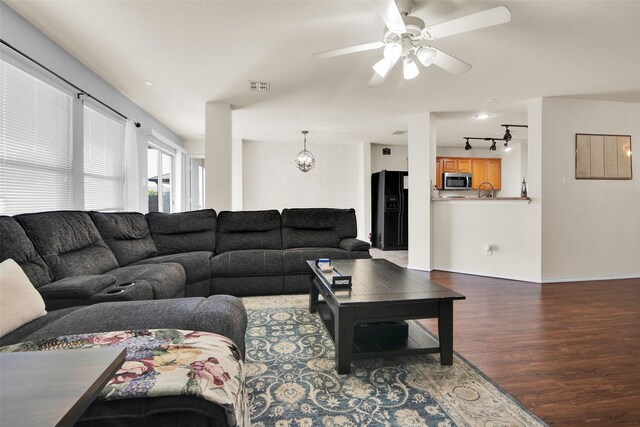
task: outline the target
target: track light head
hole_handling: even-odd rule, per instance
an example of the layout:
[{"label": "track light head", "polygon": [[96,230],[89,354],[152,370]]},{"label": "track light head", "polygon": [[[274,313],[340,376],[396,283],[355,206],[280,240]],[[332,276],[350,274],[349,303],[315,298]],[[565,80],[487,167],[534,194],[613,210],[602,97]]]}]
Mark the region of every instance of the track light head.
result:
[{"label": "track light head", "polygon": [[489,149],[489,150],[494,151],[496,151],[496,143],[495,139],[491,139],[492,143],[492,144]]},{"label": "track light head", "polygon": [[509,152],[511,151],[511,147],[508,146],[508,142],[507,140],[504,144],[504,150],[505,152]]},{"label": "track light head", "polygon": [[471,150],[472,148],[472,147],[469,142],[469,139],[467,138],[466,137],[465,150]]},{"label": "track light head", "polygon": [[504,133],[503,139],[508,142],[509,141],[512,139],[512,136],[508,127],[509,126],[506,126],[505,135]]}]

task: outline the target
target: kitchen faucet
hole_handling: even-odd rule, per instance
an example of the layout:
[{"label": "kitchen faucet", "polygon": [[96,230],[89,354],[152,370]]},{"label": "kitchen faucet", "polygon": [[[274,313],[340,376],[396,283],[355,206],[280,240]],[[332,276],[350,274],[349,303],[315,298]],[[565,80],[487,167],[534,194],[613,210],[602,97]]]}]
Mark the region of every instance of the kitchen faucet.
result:
[{"label": "kitchen faucet", "polygon": [[489,182],[487,182],[485,181],[480,184],[478,188],[478,198],[482,198],[483,196],[481,192],[481,190],[482,186],[486,184],[490,186],[491,188],[491,193],[486,197],[494,198],[494,189],[493,185]]}]

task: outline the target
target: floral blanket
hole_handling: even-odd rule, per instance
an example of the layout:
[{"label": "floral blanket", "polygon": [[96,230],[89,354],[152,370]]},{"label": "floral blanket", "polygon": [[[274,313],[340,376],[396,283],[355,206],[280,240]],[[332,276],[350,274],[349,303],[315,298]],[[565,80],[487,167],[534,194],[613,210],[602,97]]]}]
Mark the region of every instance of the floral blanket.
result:
[{"label": "floral blanket", "polygon": [[0,348],[0,352],[34,351],[68,349],[79,349],[110,346],[127,348],[126,361],[111,379],[98,397],[105,400],[176,395],[184,395],[200,397],[223,407],[227,414],[227,419],[230,426],[250,426],[244,366],[237,347],[229,338],[213,333],[173,329],[158,329],[154,330],[138,330],[72,335],[34,342],[24,342]]}]

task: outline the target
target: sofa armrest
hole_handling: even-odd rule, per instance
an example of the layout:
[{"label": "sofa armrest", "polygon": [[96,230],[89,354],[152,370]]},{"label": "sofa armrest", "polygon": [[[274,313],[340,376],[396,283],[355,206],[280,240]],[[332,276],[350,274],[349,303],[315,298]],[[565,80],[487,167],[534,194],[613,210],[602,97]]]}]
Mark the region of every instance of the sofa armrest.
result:
[{"label": "sofa armrest", "polygon": [[370,248],[370,244],[361,240],[354,238],[344,238],[339,243],[339,247],[344,250],[351,251],[368,251]]},{"label": "sofa armrest", "polygon": [[136,300],[154,299],[151,284],[143,280],[139,280],[134,283],[128,282],[119,282],[116,277],[109,275],[91,275],[89,276],[73,276],[42,286],[38,290],[44,299],[47,311],[76,306],[89,305],[102,302]]}]

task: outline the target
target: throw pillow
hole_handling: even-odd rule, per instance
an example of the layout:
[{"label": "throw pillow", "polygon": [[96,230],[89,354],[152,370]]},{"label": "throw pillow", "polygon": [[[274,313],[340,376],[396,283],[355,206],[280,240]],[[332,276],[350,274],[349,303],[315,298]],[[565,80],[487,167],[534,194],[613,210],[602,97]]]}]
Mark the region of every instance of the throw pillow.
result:
[{"label": "throw pillow", "polygon": [[39,293],[34,287],[20,266],[12,259],[8,259],[0,263],[0,338],[24,325],[46,314],[44,301]]}]

